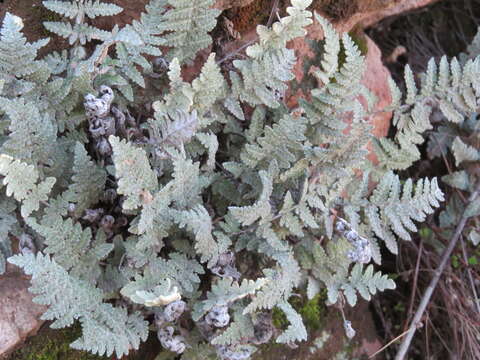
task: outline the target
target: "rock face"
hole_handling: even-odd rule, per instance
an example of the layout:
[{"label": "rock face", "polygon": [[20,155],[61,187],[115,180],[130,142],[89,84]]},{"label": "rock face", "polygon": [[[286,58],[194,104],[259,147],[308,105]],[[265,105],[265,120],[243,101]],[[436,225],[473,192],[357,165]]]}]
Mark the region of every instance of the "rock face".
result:
[{"label": "rock face", "polygon": [[0,358],[3,358],[17,346],[23,342],[27,337],[35,334],[43,323],[39,318],[42,313],[46,310],[46,307],[32,303],[32,296],[27,290],[30,285],[28,278],[14,270],[8,270],[6,274],[0,276]]},{"label": "rock face", "polygon": [[[382,54],[375,42],[365,35],[364,37],[366,42],[367,51],[366,58],[366,68],[362,82],[377,98],[377,102],[373,109],[374,115],[371,115],[370,122],[373,126],[373,135],[377,137],[383,137],[387,136],[390,125],[390,121],[392,116],[391,112],[381,111],[391,103],[391,96],[388,84],[388,78],[390,77],[390,73],[382,62]],[[374,153],[370,147],[369,157],[373,162],[377,159]],[[366,107],[366,103],[361,98],[361,101]]]},{"label": "rock face", "polygon": [[[370,121],[374,126],[373,134],[378,137],[386,136],[390,125],[391,112],[378,112],[390,104],[391,99],[390,92],[388,85],[388,79],[390,74],[387,68],[383,65],[381,52],[377,45],[365,34],[361,33],[352,36],[366,56],[366,67],[362,81],[363,85],[371,91],[377,98],[377,103],[374,109],[375,115],[370,118]],[[296,52],[297,60],[294,70],[296,85],[292,88],[288,98],[288,103],[289,107],[295,107],[300,96],[308,97],[307,89],[303,89],[303,84],[311,84],[313,77],[311,74],[318,66],[318,59],[321,54],[321,49],[315,46],[315,42],[305,41],[305,37],[293,40],[291,46]],[[307,39],[314,40],[321,40],[323,37],[323,33],[318,22],[310,27],[307,35]],[[360,97],[360,101],[365,105],[364,99]]]}]

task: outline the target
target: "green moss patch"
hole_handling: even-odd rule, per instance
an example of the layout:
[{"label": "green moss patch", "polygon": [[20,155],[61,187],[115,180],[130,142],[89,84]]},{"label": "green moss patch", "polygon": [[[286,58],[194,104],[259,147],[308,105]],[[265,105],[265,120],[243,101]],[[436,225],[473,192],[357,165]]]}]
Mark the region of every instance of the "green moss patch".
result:
[{"label": "green moss patch", "polygon": [[[323,321],[322,321],[326,314],[326,307],[325,303],[326,297],[326,293],[323,292],[318,294],[311,300],[306,300],[306,297],[292,297],[289,301],[296,311],[300,314],[309,333],[317,330],[322,327]],[[289,323],[284,313],[279,308],[273,308],[273,317],[272,317],[274,326],[279,329],[286,329]]]},{"label": "green moss patch", "polygon": [[106,357],[96,356],[86,352],[71,349],[69,344],[81,336],[81,329],[78,324],[70,328],[54,330],[46,327],[41,330],[38,335],[31,338],[18,350],[11,355],[7,360],[90,360],[109,359]]}]

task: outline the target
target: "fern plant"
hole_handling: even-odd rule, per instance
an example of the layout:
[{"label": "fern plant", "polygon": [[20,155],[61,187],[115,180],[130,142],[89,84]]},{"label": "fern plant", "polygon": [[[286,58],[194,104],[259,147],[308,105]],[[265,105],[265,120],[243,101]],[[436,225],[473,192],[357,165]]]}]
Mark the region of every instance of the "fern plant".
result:
[{"label": "fern plant", "polygon": [[[45,41],[28,44],[21,34],[21,18],[6,14],[0,37],[1,96],[0,101],[0,250],[0,270],[4,269],[5,258],[32,276],[33,301],[50,306],[43,318],[53,320],[55,327],[69,326],[78,319],[84,332],[72,347],[119,358],[138,346],[154,328],[162,347],[187,359],[215,354],[219,359],[248,359],[260,345],[271,341],[288,344],[305,340],[309,336],[300,314],[289,301],[294,292],[313,297],[326,288],[329,302],[354,306],[359,295],[367,300],[378,291],[395,288],[394,281],[375,269],[371,262],[381,263],[379,239],[395,254],[398,237],[408,241],[418,222],[434,211],[444,197],[435,179],[402,180],[392,171],[404,168],[416,160],[415,145],[422,143],[419,135],[427,125],[430,102],[436,100],[453,120],[477,100],[478,60],[471,60],[462,67],[452,62],[452,74],[444,75],[445,64],[425,78],[425,91],[419,93],[410,80],[408,98],[395,117],[400,133],[394,141],[378,140],[380,164],[370,163],[366,156],[369,142],[374,141],[368,120],[373,98],[361,83],[366,60],[348,34],[340,37],[326,20],[308,10],[312,0],[293,0],[285,15],[270,27],[258,26],[259,41],[246,49],[246,57],[234,61],[229,72],[223,71],[212,52],[191,84],[182,78],[181,66],[210,44],[210,35],[220,11],[211,9],[212,1],[151,1],[140,19],[121,29],[99,30],[85,23],[85,17],[108,16],[121,11],[116,5],[87,1],[45,1],[45,7],[64,16],[67,22],[45,24],[49,31],[68,38],[74,50],[36,60],[36,51]],[[324,54],[317,74],[318,87],[293,110],[283,100],[297,58],[286,42],[303,35],[314,20],[325,29]],[[158,89],[143,80],[155,70],[147,56],[163,56],[159,47],[164,47],[167,70],[153,74],[163,85]],[[23,245],[19,254],[11,256],[11,236],[31,236],[37,250]],[[275,329],[271,317],[275,309],[284,313],[289,324],[285,329]],[[29,67],[17,68],[11,50],[29,54]],[[352,113],[353,121],[347,134],[344,119]],[[357,98],[362,94],[370,103],[364,108]],[[475,155],[459,144],[467,160]],[[349,322],[344,320],[349,338],[354,332]],[[140,108],[151,109],[147,118],[140,116]],[[83,46],[90,40],[96,40],[95,46]]]}]

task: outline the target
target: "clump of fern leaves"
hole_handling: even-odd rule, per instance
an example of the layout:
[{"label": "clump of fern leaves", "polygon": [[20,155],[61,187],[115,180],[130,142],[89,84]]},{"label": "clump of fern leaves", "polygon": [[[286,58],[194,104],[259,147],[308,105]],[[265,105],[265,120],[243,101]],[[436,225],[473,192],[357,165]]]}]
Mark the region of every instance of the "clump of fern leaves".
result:
[{"label": "clump of fern leaves", "polygon": [[[372,294],[396,287],[394,281],[374,267],[381,262],[380,249],[383,245],[396,254],[398,238],[408,241],[418,225],[445,199],[436,179],[401,180],[395,171],[409,166],[417,159],[415,150],[427,125],[433,102],[456,124],[477,100],[478,61],[442,63],[425,76],[425,86],[419,92],[408,69],[409,90],[404,104],[394,95],[395,121],[400,131],[396,139],[377,142],[381,163],[373,164],[366,158],[368,144],[373,141],[369,121],[370,107],[361,106],[359,95],[370,97],[361,82],[366,60],[349,35],[339,36],[328,21],[308,10],[312,0],[293,0],[285,15],[269,27],[259,25],[257,42],[246,48],[246,54],[225,73],[212,52],[192,83],[184,80],[181,67],[212,42],[208,34],[220,12],[211,9],[212,1],[151,1],[140,19],[121,29],[97,30],[84,20],[121,11],[116,6],[96,1],[46,1],[45,6],[72,21],[45,25],[54,33],[69,39],[74,50],[36,60],[36,51],[45,41],[29,44],[21,35],[22,20],[8,13],[0,33],[1,107],[0,201],[1,271],[6,258],[31,275],[35,301],[50,306],[43,318],[53,320],[53,327],[66,327],[79,319],[83,335],[71,345],[76,348],[120,357],[139,346],[153,328],[163,348],[189,358],[214,354],[220,359],[248,359],[260,344],[271,342],[290,344],[309,338],[301,316],[288,300],[299,291],[312,299],[325,289],[330,304],[355,306],[359,296],[370,301]],[[306,35],[306,27],[315,21],[325,30],[325,51],[317,75],[319,83],[309,100],[302,100],[298,109],[287,108],[284,98],[297,58],[288,41]],[[11,256],[10,234],[31,236],[36,246],[22,246],[21,253]],[[283,311],[289,324],[282,330],[273,328],[272,312]],[[161,84],[143,104],[147,75]],[[17,67],[12,50],[28,53],[29,66]],[[164,70],[155,73],[146,55],[159,56]],[[347,319],[343,319],[348,338],[355,333]],[[348,115],[354,115],[349,134],[344,132]],[[95,48],[84,46],[89,40],[96,40]],[[458,145],[468,158],[471,151]]]}]

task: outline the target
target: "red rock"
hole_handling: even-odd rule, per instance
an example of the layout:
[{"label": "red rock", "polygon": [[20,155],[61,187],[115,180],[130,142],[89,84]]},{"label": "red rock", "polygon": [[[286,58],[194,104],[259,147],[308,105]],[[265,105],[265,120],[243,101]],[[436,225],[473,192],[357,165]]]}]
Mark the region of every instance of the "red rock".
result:
[{"label": "red rock", "polygon": [[7,270],[6,274],[0,276],[0,358],[11,352],[28,337],[36,334],[43,323],[39,318],[42,313],[46,311],[46,307],[36,304],[32,302],[33,295],[29,293],[27,289],[30,285],[28,278],[15,270]]},{"label": "red rock", "polygon": [[[377,45],[367,36],[363,34],[355,38],[359,38],[361,42],[365,43],[366,51],[366,68],[362,82],[370,90],[378,97],[378,103],[373,111],[379,111],[389,104],[391,100],[390,93],[387,81],[390,75],[388,69],[383,65],[381,52]],[[319,55],[315,51],[305,40],[305,38],[298,38],[291,42],[290,46],[294,49],[298,60],[294,68],[295,80],[300,84],[304,79],[308,75],[316,68],[316,64],[308,66],[309,62],[313,60]],[[385,136],[388,132],[390,113],[379,113],[372,117],[372,122],[375,127],[374,134],[377,136]],[[318,40],[323,38],[323,33],[318,29],[318,25],[310,27],[307,38],[313,40]],[[299,94],[305,94],[297,89],[294,94],[289,96],[288,103],[291,106],[295,105]],[[364,105],[365,105],[364,99],[360,99]]]},{"label": "red rock", "polygon": [[[389,130],[392,113],[383,111],[383,109],[391,103],[391,96],[388,84],[388,78],[391,76],[388,70],[383,64],[381,51],[378,47],[366,34],[365,37],[367,43],[366,70],[362,82],[377,98],[377,102],[373,110],[374,114],[369,121],[374,126],[373,135],[377,137],[383,137],[387,135]],[[374,153],[370,150],[370,157],[374,162],[376,159]],[[365,107],[365,103],[362,98],[361,101]]]}]

